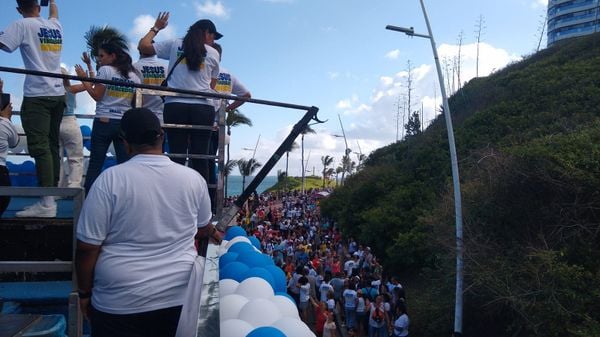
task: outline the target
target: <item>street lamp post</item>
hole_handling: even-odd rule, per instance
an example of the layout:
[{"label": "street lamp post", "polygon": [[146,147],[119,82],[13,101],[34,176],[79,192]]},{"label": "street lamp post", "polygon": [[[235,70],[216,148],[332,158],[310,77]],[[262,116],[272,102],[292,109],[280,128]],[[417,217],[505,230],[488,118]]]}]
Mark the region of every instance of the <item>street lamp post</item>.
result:
[{"label": "street lamp post", "polygon": [[458,163],[450,110],[446,93],[442,71],[432,31],[423,0],[419,0],[428,30],[428,35],[415,33],[413,27],[407,28],[388,25],[385,29],[405,33],[406,35],[426,38],[430,40],[437,71],[440,88],[443,100],[444,114],[448,136],[454,192],[456,235],[456,274],[455,307],[454,332],[456,337],[460,337],[462,333],[463,293],[463,271],[464,269],[463,256],[462,210]]}]

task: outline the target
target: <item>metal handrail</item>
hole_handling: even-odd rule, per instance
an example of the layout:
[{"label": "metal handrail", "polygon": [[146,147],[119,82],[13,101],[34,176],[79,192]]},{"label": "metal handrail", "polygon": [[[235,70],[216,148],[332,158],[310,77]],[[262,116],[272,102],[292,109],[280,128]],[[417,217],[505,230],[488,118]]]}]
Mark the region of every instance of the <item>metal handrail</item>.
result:
[{"label": "metal handrail", "polygon": [[[202,92],[141,84],[129,83],[68,75],[0,66],[0,71],[73,80],[132,87],[136,88],[134,100],[136,106],[141,106],[142,95],[182,96],[193,97],[218,98],[222,100],[234,100],[252,103],[305,111],[305,115],[294,126],[290,133],[251,182],[228,210],[226,214],[223,214],[224,156],[225,120],[225,105],[221,104],[218,114],[219,140],[219,156],[217,156],[219,171],[217,185],[216,206],[218,223],[217,228],[224,231],[237,212],[279,160],[297,137],[306,127],[311,120],[322,123],[317,117],[318,108],[314,106],[305,106],[294,104],[228,95],[210,92]],[[203,245],[204,251],[199,252],[209,260],[218,262],[217,247],[211,243]],[[203,283],[218,284],[218,271],[217,274],[211,273],[205,273]],[[204,299],[201,308],[207,307],[208,296]],[[168,124],[162,126],[168,128],[182,126]],[[218,305],[210,307],[215,310],[218,318]],[[72,336],[80,336],[81,330],[79,330]],[[189,129],[206,129],[193,126]],[[203,160],[208,158],[204,155],[199,155]],[[68,308],[78,307],[70,303]],[[80,311],[75,313],[80,317]],[[218,321],[216,326],[218,332]],[[186,155],[189,159],[191,155]]]},{"label": "metal handrail", "polygon": [[68,299],[69,315],[68,328],[69,336],[74,336],[78,337],[82,335],[82,317],[79,307],[79,298],[77,292],[77,281],[76,272],[74,266],[74,261],[76,246],[76,230],[84,198],[84,192],[83,188],[34,187],[0,187],[0,196],[36,197],[41,196],[56,196],[69,198],[73,198],[73,219],[72,242],[72,261],[0,261],[0,273],[15,272],[71,272],[71,292]]}]

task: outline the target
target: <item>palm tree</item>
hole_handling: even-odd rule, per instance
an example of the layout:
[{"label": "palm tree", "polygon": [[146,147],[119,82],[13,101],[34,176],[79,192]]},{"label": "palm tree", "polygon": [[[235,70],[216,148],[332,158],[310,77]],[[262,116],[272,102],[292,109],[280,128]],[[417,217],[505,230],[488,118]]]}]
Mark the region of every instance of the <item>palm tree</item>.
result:
[{"label": "palm tree", "polygon": [[344,172],[343,168],[342,166],[338,166],[335,170],[336,180],[336,188],[338,185],[338,176],[339,174]]},{"label": "palm tree", "polygon": [[263,165],[257,161],[255,160],[257,159],[252,158],[248,160],[242,158],[242,159],[237,160],[237,164],[239,171],[242,176],[242,192],[245,188],[245,181],[247,176],[251,176],[257,168],[261,167]]},{"label": "palm tree", "polygon": [[308,133],[316,134],[315,133],[317,132],[313,129],[312,129],[310,125],[306,125],[306,127],[302,130],[301,135],[301,148],[302,172],[302,180],[301,178],[302,184],[302,193],[306,192],[305,191],[305,173],[304,152],[304,136]]},{"label": "palm tree", "polygon": [[348,154],[342,157],[342,172],[341,170],[342,175],[341,180],[341,184],[343,184],[345,179],[345,174],[348,173],[350,174],[352,169],[352,162]]},{"label": "palm tree", "polygon": [[[229,137],[231,137],[231,128],[237,126],[241,125],[245,125],[252,126],[252,121],[246,116],[237,109],[228,112],[226,118],[226,128],[227,126],[226,132]],[[236,161],[230,161],[230,147],[231,139],[228,144],[226,149],[227,157],[225,161],[227,163],[231,163],[232,167],[236,165]],[[227,195],[228,175],[225,175],[224,178],[225,191],[225,195]],[[227,168],[227,164],[225,167]]]},{"label": "palm tree", "polygon": [[236,160],[228,160],[224,166],[223,174],[224,176],[224,185],[225,183],[224,190],[224,194],[226,198],[228,194],[228,190],[227,181],[228,177],[231,173],[232,172],[234,167],[238,164]]},{"label": "palm tree", "polygon": [[323,177],[323,188],[325,188],[326,180],[326,175],[328,166],[332,164],[334,159],[334,158],[328,155],[324,156],[322,156],[321,159],[323,165],[323,169],[322,173]]},{"label": "palm tree", "polygon": [[285,188],[286,192],[288,190],[287,186],[289,174],[288,175],[289,161],[289,153],[295,149],[299,148],[298,147],[298,144],[295,142],[294,141],[286,151],[286,167],[285,174],[286,178],[285,183]]},{"label": "palm tree", "polygon": [[[335,169],[331,167],[326,170],[325,175],[328,178],[326,179],[330,179],[333,174],[335,174]],[[330,187],[331,182],[329,182],[328,184]]]}]

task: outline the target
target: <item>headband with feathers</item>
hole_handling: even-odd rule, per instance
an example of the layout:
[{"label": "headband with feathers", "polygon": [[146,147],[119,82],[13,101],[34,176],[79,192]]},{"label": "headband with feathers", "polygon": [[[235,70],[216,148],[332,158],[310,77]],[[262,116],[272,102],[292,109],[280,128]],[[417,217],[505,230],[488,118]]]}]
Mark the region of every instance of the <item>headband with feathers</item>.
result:
[{"label": "headband with feathers", "polygon": [[114,28],[107,26],[100,27],[98,26],[92,26],[88,32],[86,32],[84,37],[86,41],[87,47],[89,49],[91,58],[95,61],[100,49],[103,44],[110,44],[125,51],[129,50],[128,49],[128,44],[125,35],[121,33]]}]

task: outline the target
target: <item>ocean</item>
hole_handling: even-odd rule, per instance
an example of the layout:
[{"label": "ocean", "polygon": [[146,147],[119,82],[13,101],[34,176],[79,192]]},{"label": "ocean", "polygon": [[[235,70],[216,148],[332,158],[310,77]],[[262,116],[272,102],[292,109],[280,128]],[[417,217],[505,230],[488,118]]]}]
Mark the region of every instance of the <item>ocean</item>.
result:
[{"label": "ocean", "polygon": [[[228,196],[238,195],[242,193],[242,176],[231,176],[231,174],[228,178],[228,182],[227,195]],[[263,192],[277,183],[277,176],[266,176],[256,190],[259,194]],[[254,178],[251,176],[246,178],[246,188]]]}]

